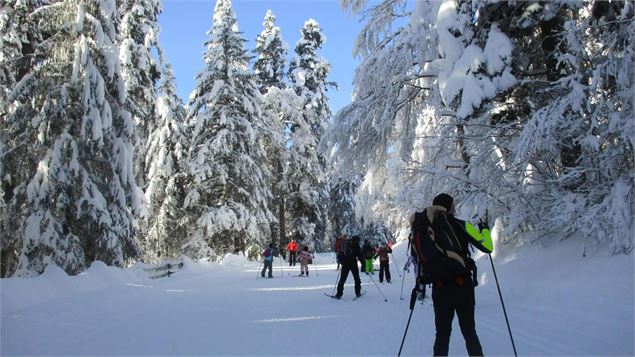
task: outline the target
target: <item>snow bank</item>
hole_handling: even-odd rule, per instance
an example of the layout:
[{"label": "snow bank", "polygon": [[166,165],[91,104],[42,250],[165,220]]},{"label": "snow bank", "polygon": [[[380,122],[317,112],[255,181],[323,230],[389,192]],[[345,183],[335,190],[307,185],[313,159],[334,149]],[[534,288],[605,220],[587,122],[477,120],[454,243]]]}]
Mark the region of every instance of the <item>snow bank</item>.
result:
[{"label": "snow bank", "polygon": [[243,266],[249,263],[248,259],[247,258],[244,254],[233,254],[229,253],[224,256],[221,262],[222,265],[227,266]]},{"label": "snow bank", "polygon": [[122,269],[115,267],[110,267],[100,261],[96,261],[84,272],[76,276],[69,276],[60,268],[52,264],[48,265],[44,272],[40,276],[29,278],[8,278],[0,280],[2,310],[3,314],[25,309],[45,302],[107,289],[128,284],[145,284],[149,282],[147,275],[141,270]]}]

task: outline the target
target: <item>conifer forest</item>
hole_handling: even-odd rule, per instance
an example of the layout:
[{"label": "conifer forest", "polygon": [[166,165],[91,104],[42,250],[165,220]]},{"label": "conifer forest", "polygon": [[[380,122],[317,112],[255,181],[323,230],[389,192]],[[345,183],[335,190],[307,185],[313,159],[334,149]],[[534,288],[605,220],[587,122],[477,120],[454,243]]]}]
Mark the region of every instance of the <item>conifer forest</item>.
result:
[{"label": "conifer forest", "polygon": [[320,51],[326,39],[319,21],[307,19],[295,44],[286,43],[272,11],[263,14],[262,31],[256,39],[245,39],[231,0],[215,0],[195,88],[187,99],[177,95],[175,74],[162,48],[158,18],[162,11],[162,0],[0,0],[0,227],[1,277],[36,276],[53,263],[69,274],[79,274],[97,260],[116,267],[181,257],[215,260],[229,253],[259,252],[268,244],[286,245],[291,238],[301,238],[314,252],[330,251],[334,236],[356,233],[374,240],[406,240],[410,229],[406,221],[414,211],[424,209],[440,191],[451,193],[467,217],[485,217],[505,241],[520,241],[563,231],[569,238],[608,247],[613,255],[630,254],[634,248],[635,118],[635,3],[631,1],[339,0],[342,11],[363,17],[363,28],[352,47],[360,62],[353,76],[354,91],[350,104],[333,113],[327,96],[338,88],[329,76],[331,65]]}]

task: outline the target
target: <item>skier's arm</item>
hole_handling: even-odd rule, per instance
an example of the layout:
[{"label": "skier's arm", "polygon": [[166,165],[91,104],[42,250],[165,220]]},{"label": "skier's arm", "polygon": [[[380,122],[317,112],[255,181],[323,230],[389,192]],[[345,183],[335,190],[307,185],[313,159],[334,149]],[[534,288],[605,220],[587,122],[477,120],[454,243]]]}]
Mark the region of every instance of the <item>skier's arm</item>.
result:
[{"label": "skier's arm", "polygon": [[469,222],[465,221],[465,229],[470,239],[470,243],[474,245],[478,249],[485,253],[491,253],[493,250],[493,244],[489,227],[485,224],[481,225],[481,227],[477,228]]}]

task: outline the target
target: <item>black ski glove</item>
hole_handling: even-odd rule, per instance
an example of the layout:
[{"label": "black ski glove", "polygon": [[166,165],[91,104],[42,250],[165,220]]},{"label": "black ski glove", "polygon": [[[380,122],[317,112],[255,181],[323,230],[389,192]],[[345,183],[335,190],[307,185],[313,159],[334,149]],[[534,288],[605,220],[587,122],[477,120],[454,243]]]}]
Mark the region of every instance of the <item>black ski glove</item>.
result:
[{"label": "black ski glove", "polygon": [[487,222],[480,219],[478,223],[479,232],[485,229],[490,229],[488,224]]}]

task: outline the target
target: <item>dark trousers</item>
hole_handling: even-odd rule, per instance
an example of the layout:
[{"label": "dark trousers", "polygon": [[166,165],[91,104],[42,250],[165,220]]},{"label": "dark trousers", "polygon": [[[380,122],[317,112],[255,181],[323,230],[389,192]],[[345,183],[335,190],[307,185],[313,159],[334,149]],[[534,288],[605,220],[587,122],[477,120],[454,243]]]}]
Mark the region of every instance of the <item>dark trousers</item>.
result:
[{"label": "dark trousers", "polygon": [[295,266],[296,264],[296,252],[294,251],[290,251],[289,254],[289,266]]},{"label": "dark trousers", "polygon": [[356,261],[350,262],[343,260],[342,265],[340,277],[337,287],[337,291],[336,296],[342,296],[343,294],[344,285],[347,279],[349,272],[351,272],[354,278],[355,284],[355,291],[356,295],[361,294],[361,283],[358,266]]},{"label": "dark trousers", "polygon": [[264,266],[261,272],[261,276],[264,277],[265,277],[265,272],[267,269],[269,270],[268,275],[269,279],[273,277],[272,272],[272,266],[273,260],[266,260],[265,258],[264,262]]},{"label": "dark trousers", "polygon": [[383,261],[380,260],[379,279],[380,282],[383,282],[384,272],[386,277],[386,281],[390,283],[391,279],[391,276],[389,268],[389,260]]},{"label": "dark trousers", "polygon": [[475,320],[474,316],[475,304],[474,288],[471,279],[467,278],[462,286],[458,286],[453,282],[443,282],[443,286],[438,288],[437,284],[433,284],[432,294],[435,316],[436,336],[434,346],[434,356],[447,356],[452,325],[455,312],[458,318],[461,331],[465,340],[467,351],[470,356],[483,356],[482,348],[475,329]]}]

